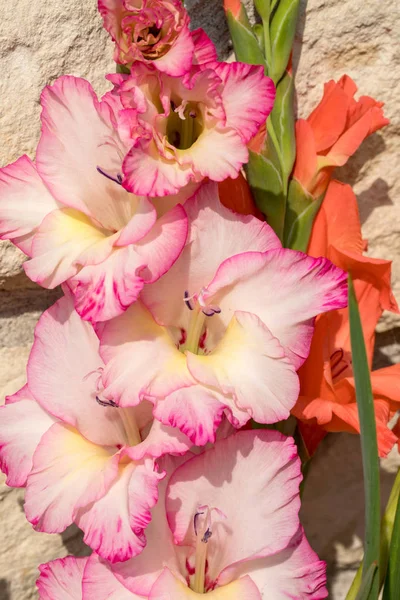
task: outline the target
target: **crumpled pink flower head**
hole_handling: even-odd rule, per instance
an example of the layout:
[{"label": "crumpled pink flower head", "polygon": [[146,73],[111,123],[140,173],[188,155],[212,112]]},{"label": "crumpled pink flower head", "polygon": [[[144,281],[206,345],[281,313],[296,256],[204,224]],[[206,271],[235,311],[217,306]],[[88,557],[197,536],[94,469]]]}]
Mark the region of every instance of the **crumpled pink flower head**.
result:
[{"label": "crumpled pink flower head", "polygon": [[181,0],[99,0],[98,6],[104,22],[104,26],[115,42],[114,60],[118,63],[128,66],[137,61],[153,65],[161,71],[173,76],[181,76],[190,70],[194,56],[195,46],[199,36],[204,39],[205,35],[201,30],[191,33],[189,29],[189,17]]}]

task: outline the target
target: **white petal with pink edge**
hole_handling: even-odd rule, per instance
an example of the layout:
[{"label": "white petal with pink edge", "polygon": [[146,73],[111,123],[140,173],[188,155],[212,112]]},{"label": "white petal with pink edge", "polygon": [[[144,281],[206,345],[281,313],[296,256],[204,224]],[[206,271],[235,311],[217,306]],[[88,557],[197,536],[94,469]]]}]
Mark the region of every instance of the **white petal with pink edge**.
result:
[{"label": "white petal with pink edge", "polygon": [[190,165],[196,176],[208,177],[213,181],[220,182],[229,177],[236,178],[239,170],[248,160],[248,151],[246,146],[240,136],[234,129],[224,128],[210,128],[204,130],[194,144],[186,150],[177,150],[178,160],[182,169]]},{"label": "white petal with pink edge", "polygon": [[26,255],[31,256],[31,245],[33,235],[47,214],[59,207],[40,177],[33,162],[25,154],[16,161],[0,170],[0,239],[11,239]]},{"label": "white petal with pink edge", "polygon": [[214,442],[217,428],[221,422],[224,413],[229,401],[212,388],[208,389],[204,386],[200,385],[194,385],[178,389],[165,397],[157,401],[154,408],[154,417],[165,424],[180,430],[190,439],[192,443],[198,446],[202,446],[209,442]]},{"label": "white petal with pink edge", "polygon": [[171,161],[160,156],[156,147],[153,141],[149,142],[139,140],[137,144],[129,151],[124,160],[123,165],[123,172],[125,176],[124,186],[131,192],[139,195],[160,197],[169,195],[177,192],[194,178],[193,170],[190,164],[179,165],[171,155]]},{"label": "white petal with pink edge", "polygon": [[[157,580],[152,588],[149,596],[149,600],[180,600],[199,600],[202,595],[193,591],[184,583],[172,574],[170,570],[166,568]],[[250,577],[246,576],[226,585],[207,592],[208,600],[262,600],[262,596],[259,592],[257,587]]]},{"label": "white petal with pink edge", "polygon": [[216,61],[218,60],[218,57],[215,46],[203,29],[199,28],[191,32],[193,43],[194,41],[194,51],[193,64],[203,64]]},{"label": "white petal with pink edge", "polygon": [[191,385],[193,381],[186,367],[186,358],[176,347],[172,338],[164,328],[158,325],[144,306],[138,302],[133,305],[123,314],[105,324],[100,336],[101,343],[100,351],[106,365],[103,375],[104,395],[110,397],[121,406],[133,406],[137,404],[144,398],[152,399],[158,397],[163,397],[176,389],[186,386]]},{"label": "white petal with pink edge", "polygon": [[275,555],[243,564],[239,564],[235,572],[237,577],[247,574],[254,580],[263,597],[279,600],[286,600],[290,598],[309,600],[322,600],[328,597],[328,592],[326,588],[326,564],[320,560],[309,544],[301,527],[285,549]]},{"label": "white petal with pink edge", "polygon": [[173,77],[183,77],[191,68],[194,49],[194,45],[191,33],[189,30],[188,23],[186,23],[177,36],[172,45],[166,53],[155,60],[151,62],[157,69]]},{"label": "white petal with pink edge", "polygon": [[113,249],[109,257],[100,264],[92,266],[86,266],[75,275],[68,280],[66,284],[74,297],[75,307],[81,318],[92,323],[107,321],[123,313],[138,297],[144,286],[144,281],[141,274],[146,268],[145,260],[138,253],[134,244],[123,248]]},{"label": "white petal with pink edge", "polygon": [[97,555],[93,552],[86,564],[83,575],[82,587],[83,593],[83,600],[140,600],[144,596],[138,596],[134,594],[121,584],[112,572],[110,565],[104,561]]},{"label": "white petal with pink edge", "polygon": [[93,443],[108,446],[124,445],[127,441],[121,421],[115,409],[101,406],[96,402],[97,384],[103,364],[99,354],[99,341],[91,325],[81,320],[73,307],[72,299],[64,296],[42,315],[35,329],[35,338],[27,369],[31,391],[40,406],[55,417],[76,428],[84,436]]},{"label": "white petal with pink edge", "polygon": [[299,486],[301,479],[300,463],[294,441],[275,431],[241,431],[219,442],[211,449],[193,458],[175,471],[170,480],[166,498],[166,505],[169,523],[177,543],[194,546],[196,542],[194,517],[205,504],[210,510],[214,508],[220,511],[211,514],[211,524],[212,536],[208,544],[207,559],[209,566],[207,576],[211,582],[219,581],[219,576],[224,572],[224,583],[233,579],[228,575],[235,564],[258,557],[269,556],[285,548],[299,527],[298,512],[300,507]]},{"label": "white petal with pink edge", "polygon": [[25,271],[30,279],[47,288],[53,289],[77,273],[81,267],[87,264],[96,264],[102,262],[110,255],[114,241],[118,234],[110,235],[105,231],[95,226],[91,219],[79,211],[69,208],[64,208],[50,213],[43,221],[33,239],[31,248],[32,259],[24,264]]},{"label": "white petal with pink edge", "polygon": [[261,252],[277,248],[281,248],[281,244],[271,227],[252,216],[239,215],[224,207],[219,200],[217,184],[212,182],[203,184],[193,197],[186,202],[184,206],[188,219],[190,229],[187,244],[179,258],[169,271],[155,284],[144,289],[142,298],[159,323],[181,326],[186,322],[188,311],[183,302],[184,292],[188,291],[190,295],[198,293],[212,281],[221,263],[231,256],[250,250]]},{"label": "white petal with pink edge", "polygon": [[165,494],[169,478],[175,469],[190,458],[193,455],[189,452],[184,456],[177,457],[165,456],[160,462],[160,469],[168,474],[158,486],[159,496],[158,501],[152,511],[152,519],[146,531],[147,543],[141,554],[126,562],[113,564],[112,568],[113,572],[120,582],[132,592],[147,598],[155,581],[166,565],[173,573],[179,573],[181,565],[185,561],[184,554],[185,550],[174,545],[171,533],[167,520],[165,506]]},{"label": "white petal with pink edge", "polygon": [[71,427],[55,423],[43,436],[33,457],[33,467],[28,479],[25,500],[25,514],[36,530],[51,533],[60,533],[74,521],[77,511],[104,496],[118,474],[118,456],[116,448],[106,448],[92,444]]},{"label": "white petal with pink edge", "polygon": [[35,402],[27,386],[24,386],[21,390],[7,399],[6,405],[0,408],[0,419],[1,423],[0,434],[0,469],[7,475],[6,484],[13,487],[23,487],[32,468],[33,455],[43,435],[53,424],[55,420]]},{"label": "white petal with pink edge", "polygon": [[[174,427],[169,427],[154,419],[151,424],[150,428],[144,440],[139,445],[128,447],[126,450],[127,455],[134,461],[142,460],[146,456],[156,458],[168,453],[181,454],[185,453],[191,448],[192,444],[189,438],[183,433]],[[139,406],[129,410],[135,410],[143,404],[143,401]]]},{"label": "white petal with pink edge", "polygon": [[75,306],[77,311],[83,319],[93,322],[106,321],[123,313],[138,297],[145,283],[150,283],[156,280],[166,272],[178,257],[185,243],[187,234],[187,220],[185,210],[180,206],[176,206],[166,214],[156,221],[151,230],[139,241],[124,248],[114,248],[111,254],[103,263],[93,266],[86,266],[75,276],[70,279],[67,284],[74,296]]},{"label": "white petal with pink edge", "polygon": [[250,417],[261,423],[274,423],[285,419],[290,415],[290,410],[298,399],[299,383],[297,374],[280,343],[256,315],[249,313],[236,311],[223,338],[213,351],[207,355],[198,355],[187,352],[188,368],[194,378],[203,384],[215,389],[226,395],[230,394],[234,397],[239,408],[248,411]]},{"label": "white petal with pink edge", "polygon": [[40,575],[36,583],[38,590],[40,600],[82,600],[82,580],[85,567],[88,561],[88,557],[77,558],[72,556],[67,556],[39,566]]},{"label": "white petal with pink edge", "polygon": [[256,134],[260,126],[264,124],[273,107],[276,92],[273,80],[264,75],[264,67],[237,62],[228,63],[224,62],[217,62],[211,66],[223,81],[222,97],[226,115],[226,126],[235,128],[246,144]]},{"label": "white petal with pink edge", "polygon": [[220,267],[213,282],[207,288],[207,298],[221,308],[219,319],[211,322],[215,337],[220,339],[224,328],[228,325],[234,312],[238,310],[250,312],[258,316],[280,342],[297,370],[308,355],[314,327],[314,317],[323,312],[347,306],[347,274],[324,258],[312,258],[302,253],[287,249],[278,249],[262,253],[246,253],[225,261]]},{"label": "white petal with pink edge", "polygon": [[150,510],[157,501],[158,495],[157,487],[162,474],[157,473],[154,467],[154,460],[147,459],[140,464],[135,464],[131,462],[127,464],[120,463],[117,479],[113,482],[105,495],[91,505],[78,511],[75,518],[76,524],[85,532],[84,541],[89,546],[103,558],[111,562],[125,561],[139,554],[144,548],[146,541],[144,531],[151,519]]},{"label": "white petal with pink edge", "polygon": [[41,101],[43,107],[42,118],[42,132],[37,151],[37,167],[41,176],[56,199],[66,206],[74,208],[96,219],[103,227],[113,231],[121,229],[129,220],[132,214],[131,197],[118,182],[118,177],[121,173],[122,160],[126,150],[118,136],[112,109],[107,102],[99,102],[90,84],[86,80],[70,76],[62,76],[56,80],[54,84],[45,88],[42,94]]}]

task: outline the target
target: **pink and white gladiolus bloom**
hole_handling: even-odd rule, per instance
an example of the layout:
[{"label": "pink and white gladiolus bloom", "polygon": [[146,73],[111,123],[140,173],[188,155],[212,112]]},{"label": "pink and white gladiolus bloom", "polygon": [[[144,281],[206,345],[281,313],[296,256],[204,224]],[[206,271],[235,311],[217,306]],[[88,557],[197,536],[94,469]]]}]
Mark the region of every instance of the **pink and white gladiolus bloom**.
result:
[{"label": "pink and white gladiolus bloom", "polygon": [[174,194],[191,182],[198,182],[207,177],[219,183],[228,177],[236,178],[243,164],[248,161],[247,144],[265,121],[272,109],[275,96],[275,88],[272,80],[264,75],[263,67],[237,63],[223,63],[214,62],[194,67],[183,77],[177,78],[168,76],[142,64],[137,64],[130,75],[113,75],[108,77],[115,85],[114,94],[118,97],[124,108],[119,114],[119,132],[130,149],[123,163],[124,186],[133,193],[153,197]]},{"label": "pink and white gladiolus bloom", "polygon": [[299,387],[297,371],[308,355],[314,327],[314,317],[320,313],[347,306],[346,274],[324,258],[312,258],[302,253],[283,248],[272,228],[254,217],[235,214],[220,204],[216,184],[208,183],[184,205],[191,225],[188,243],[174,266],[157,282],[144,290],[140,300],[122,315],[106,323],[100,335],[100,352],[106,364],[102,377],[104,400],[111,398],[122,407],[135,406],[145,398],[154,403],[154,416],[164,424],[180,428],[197,446],[213,441],[216,429],[224,413],[235,427],[241,427],[251,418],[260,423],[273,423],[287,418],[298,397]]},{"label": "pink and white gladiolus bloom", "polygon": [[[173,472],[171,478],[160,483],[160,499],[153,511],[152,521],[148,528],[148,544],[141,554],[126,562],[110,566],[93,554],[87,562],[81,577],[83,586],[82,600],[130,599],[145,598],[149,600],[194,600],[205,594],[211,600],[284,600],[288,598],[299,600],[319,600],[327,597],[325,566],[308,544],[298,518],[300,505],[299,488],[302,474],[294,440],[274,431],[253,431],[242,431],[216,443],[215,447],[186,461]],[[133,596],[124,595],[123,585]],[[113,572],[115,576],[114,585],[111,576]]]},{"label": "pink and white gladiolus bloom", "polygon": [[5,406],[1,408],[0,451],[0,466],[7,475],[7,485],[26,487],[25,514],[36,530],[50,533],[61,532],[74,521],[83,531],[85,542],[103,557],[111,562],[125,560],[139,553],[146,543],[144,532],[151,518],[150,511],[158,497],[158,484],[165,474],[157,468],[156,459],[166,453],[184,453],[191,445],[190,440],[178,430],[162,425],[152,417],[152,405],[146,401],[136,408],[116,409],[113,402],[104,403],[100,400],[98,382],[103,366],[98,350],[99,343],[91,325],[80,319],[68,297],[64,297],[43,314],[36,328],[34,342],[27,368],[28,384],[13,396],[9,397]]},{"label": "pink and white gladiolus bloom", "polygon": [[123,312],[138,296],[144,284],[156,280],[173,264],[185,244],[187,232],[187,222],[184,210],[179,205],[158,220],[155,208],[148,198],[135,196],[122,188],[122,160],[127,150],[117,134],[113,109],[107,98],[115,105],[117,100],[106,95],[102,101],[98,101],[89,83],[82,79],[66,76],[59,79],[42,92],[42,133],[36,154],[36,166],[26,155],[0,171],[0,238],[12,240],[31,259],[23,265],[30,279],[49,289],[63,283],[73,292],[76,309],[84,320],[103,321]]},{"label": "pink and white gladiolus bloom", "polygon": [[138,61],[151,65],[170,76],[182,76],[190,70],[193,62],[206,62],[217,59],[215,48],[204,32],[200,29],[190,33],[189,26],[190,20],[181,0],[98,0],[98,8],[103,18],[104,26],[111,36],[115,43],[114,59],[117,63],[129,66]]}]

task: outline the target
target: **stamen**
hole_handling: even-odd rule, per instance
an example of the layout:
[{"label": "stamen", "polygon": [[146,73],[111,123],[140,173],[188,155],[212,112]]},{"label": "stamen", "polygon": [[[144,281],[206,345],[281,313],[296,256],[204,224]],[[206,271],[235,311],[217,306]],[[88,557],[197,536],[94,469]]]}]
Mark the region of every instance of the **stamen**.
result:
[{"label": "stamen", "polygon": [[186,118],[184,113],[186,109],[188,102],[187,100],[183,100],[180,105],[175,108],[174,111],[174,112],[178,114],[181,120],[186,120]]},{"label": "stamen", "polygon": [[97,396],[96,395],[96,400],[98,404],[104,407],[111,407],[118,408],[118,405],[112,400],[102,400]]},{"label": "stamen", "polygon": [[196,537],[197,537],[198,534],[197,529],[197,525],[199,516],[204,514],[204,512],[197,512],[194,516],[194,529]]},{"label": "stamen", "polygon": [[193,296],[189,296],[189,294],[187,290],[184,293],[184,301],[186,305],[189,310],[194,310],[194,306],[193,302],[191,302],[193,298]]},{"label": "stamen", "polygon": [[201,540],[201,542],[207,544],[212,535],[212,531],[208,528],[204,534]]},{"label": "stamen", "polygon": [[332,370],[336,368],[340,363],[344,357],[344,353],[343,349],[339,349],[332,353],[331,358],[330,356],[331,366]]},{"label": "stamen", "polygon": [[96,168],[99,173],[108,179],[120,185],[122,184],[122,180],[123,180],[122,176],[119,172],[116,177],[114,177],[106,172],[98,166]]}]

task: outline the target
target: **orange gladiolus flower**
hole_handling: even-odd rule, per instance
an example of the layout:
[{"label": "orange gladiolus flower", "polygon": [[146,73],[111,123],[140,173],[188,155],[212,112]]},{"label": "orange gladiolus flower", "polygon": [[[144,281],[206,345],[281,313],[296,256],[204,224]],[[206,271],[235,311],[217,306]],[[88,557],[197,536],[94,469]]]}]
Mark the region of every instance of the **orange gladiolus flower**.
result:
[{"label": "orange gladiolus flower", "polygon": [[325,84],[323,97],[321,101],[307,119],[299,119],[296,123],[296,133],[297,155],[293,176],[311,195],[317,198],[325,192],[328,186],[331,175],[335,167],[344,165],[365,138],[389,123],[382,111],[383,103],[364,95],[357,101],[353,98],[357,88],[353,80],[345,74],[336,84],[333,80]]},{"label": "orange gladiolus flower", "polygon": [[[348,308],[318,316],[309,357],[299,372],[301,386],[299,399],[292,412],[301,422],[299,426],[308,450],[311,455],[327,431],[345,431],[358,434],[360,430],[352,369]],[[375,336],[375,327],[384,309],[399,313],[397,304],[390,287],[391,262],[361,255],[365,244],[362,239],[356,198],[350,186],[332,180],[314,224],[308,252],[311,256],[324,256],[330,259],[334,264],[351,273],[359,306],[370,369],[372,364]],[[388,428],[387,424],[392,415],[400,406],[400,364],[371,372],[377,427],[379,454],[385,456],[397,440],[396,434]]]}]

